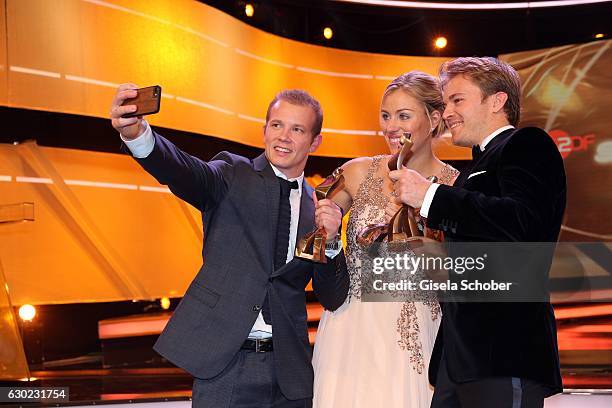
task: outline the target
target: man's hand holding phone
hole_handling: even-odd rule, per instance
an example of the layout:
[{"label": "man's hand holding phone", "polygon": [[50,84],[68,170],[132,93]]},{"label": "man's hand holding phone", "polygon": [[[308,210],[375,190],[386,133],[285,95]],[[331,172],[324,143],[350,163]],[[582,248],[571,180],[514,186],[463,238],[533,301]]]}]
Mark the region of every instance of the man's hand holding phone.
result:
[{"label": "man's hand holding phone", "polygon": [[110,111],[112,126],[126,139],[133,140],[144,132],[145,126],[141,116],[149,114],[157,113],[159,110],[161,95],[161,87],[156,86],[138,89],[137,85],[130,83],[126,83],[119,86],[113,100]]}]

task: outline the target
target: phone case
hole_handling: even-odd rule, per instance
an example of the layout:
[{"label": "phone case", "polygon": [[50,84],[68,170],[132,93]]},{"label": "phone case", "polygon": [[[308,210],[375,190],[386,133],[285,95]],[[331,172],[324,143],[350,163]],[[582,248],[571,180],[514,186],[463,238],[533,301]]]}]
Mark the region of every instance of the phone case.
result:
[{"label": "phone case", "polygon": [[122,116],[124,118],[128,118],[158,113],[160,109],[161,91],[161,87],[158,85],[137,89],[138,95],[134,98],[126,99],[122,105],[136,105],[137,109],[135,112],[129,113]]}]

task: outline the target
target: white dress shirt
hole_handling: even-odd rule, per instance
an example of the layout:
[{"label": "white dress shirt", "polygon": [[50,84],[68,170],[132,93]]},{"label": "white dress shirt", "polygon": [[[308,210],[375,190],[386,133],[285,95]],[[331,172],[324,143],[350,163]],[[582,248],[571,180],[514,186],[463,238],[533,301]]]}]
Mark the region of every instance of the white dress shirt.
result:
[{"label": "white dress shirt", "polygon": [[[291,210],[291,214],[289,238],[289,243],[287,251],[287,256],[286,263],[290,262],[294,256],[294,249],[296,244],[298,223],[300,211],[300,204],[302,192],[302,187],[304,176],[304,172],[297,178],[288,179],[280,170],[270,163],[271,166],[276,176],[291,181],[298,181],[298,189],[291,189],[289,198]],[[272,326],[266,323],[265,324],[261,310],[250,333],[248,338],[268,338],[272,336]]]},{"label": "white dress shirt", "polygon": [[[426,192],[421,208],[419,212],[422,217],[427,218],[428,216],[429,209],[433,200],[436,190],[441,185],[437,183],[433,183]],[[509,129],[513,129],[515,127],[511,125],[506,125],[496,130],[485,138],[480,145],[480,150],[484,151],[487,144],[495,137],[505,131]]]},{"label": "white dress shirt", "polygon": [[144,119],[143,122],[145,125],[145,131],[135,139],[129,140],[125,139],[120,133],[121,138],[131,152],[135,158],[146,158],[152,151],[154,147],[155,143],[153,135],[150,127],[148,123]]}]

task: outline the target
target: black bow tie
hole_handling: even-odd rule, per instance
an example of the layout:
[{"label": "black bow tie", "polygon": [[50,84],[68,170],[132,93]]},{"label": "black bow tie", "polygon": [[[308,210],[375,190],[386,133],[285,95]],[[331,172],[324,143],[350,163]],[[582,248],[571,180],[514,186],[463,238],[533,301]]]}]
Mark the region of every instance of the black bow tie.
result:
[{"label": "black bow tie", "polygon": [[474,145],[472,148],[472,159],[475,160],[479,158],[484,152],[482,151],[481,150],[479,145]]},{"label": "black bow tie", "polygon": [[299,187],[297,180],[291,181],[285,179],[277,176],[278,179],[281,184],[282,187],[288,187],[289,191],[291,189],[298,189]]}]

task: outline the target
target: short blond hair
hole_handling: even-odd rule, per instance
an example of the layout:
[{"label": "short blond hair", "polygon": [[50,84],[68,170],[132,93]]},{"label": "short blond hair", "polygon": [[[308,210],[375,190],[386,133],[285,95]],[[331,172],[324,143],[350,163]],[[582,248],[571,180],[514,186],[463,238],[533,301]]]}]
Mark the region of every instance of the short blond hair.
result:
[{"label": "short blond hair", "polygon": [[441,83],[443,87],[454,77],[458,75],[464,75],[473,81],[480,89],[483,95],[483,99],[498,92],[503,92],[508,95],[508,99],[504,105],[504,109],[508,122],[515,127],[518,126],[520,119],[520,107],[521,85],[520,78],[517,72],[511,65],[492,57],[462,57],[444,63],[440,69],[440,75]]},{"label": "short blond hair", "polygon": [[294,105],[310,107],[315,114],[315,121],[312,130],[313,139],[321,133],[323,120],[323,111],[319,102],[307,92],[303,90],[284,90],[279,92],[270,103],[267,109],[265,124],[268,124],[271,109],[278,101],[282,100]]}]

